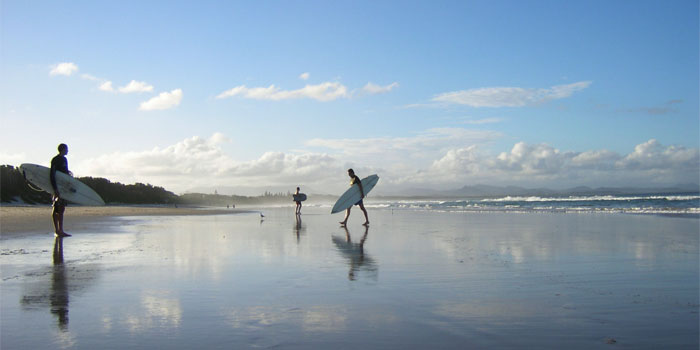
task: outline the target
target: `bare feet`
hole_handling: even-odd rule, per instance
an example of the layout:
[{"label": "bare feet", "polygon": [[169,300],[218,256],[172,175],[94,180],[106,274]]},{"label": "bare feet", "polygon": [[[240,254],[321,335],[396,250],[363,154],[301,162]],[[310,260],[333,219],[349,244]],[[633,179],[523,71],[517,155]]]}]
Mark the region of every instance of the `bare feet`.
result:
[{"label": "bare feet", "polygon": [[54,236],[61,237],[71,237],[72,235],[65,232],[58,232],[54,234],[56,235]]},{"label": "bare feet", "polygon": [[346,226],[346,222],[344,221],[342,221],[338,223],[342,224],[340,225],[342,226]]},{"label": "bare feet", "polygon": [[369,221],[368,221],[364,223],[363,226],[369,226]]}]

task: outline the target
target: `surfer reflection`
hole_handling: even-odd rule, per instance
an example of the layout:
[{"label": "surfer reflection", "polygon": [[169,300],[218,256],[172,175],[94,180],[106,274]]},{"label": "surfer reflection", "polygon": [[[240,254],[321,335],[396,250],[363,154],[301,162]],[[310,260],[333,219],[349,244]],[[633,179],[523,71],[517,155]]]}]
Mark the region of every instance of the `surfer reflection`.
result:
[{"label": "surfer reflection", "polygon": [[303,231],[305,231],[305,229],[302,225],[302,221],[301,216],[300,214],[296,214],[295,217],[295,221],[294,232],[296,236],[297,240],[297,244],[299,242],[300,238],[300,233]]},{"label": "surfer reflection", "polygon": [[354,243],[348,228],[344,226],[343,228],[345,231],[346,235],[344,239],[337,236],[332,237],[333,242],[344,257],[348,259],[349,270],[348,273],[348,279],[352,281],[356,280],[361,270],[371,274],[374,280],[377,276],[377,270],[376,261],[364,253],[364,245],[368,235],[369,226],[365,226],[364,234],[358,243]]},{"label": "surfer reflection", "polygon": [[68,315],[69,296],[66,278],[66,272],[63,255],[63,237],[59,236],[55,238],[53,254],[53,270],[51,283],[50,306],[51,313],[57,316],[59,329],[67,332],[69,320]]}]

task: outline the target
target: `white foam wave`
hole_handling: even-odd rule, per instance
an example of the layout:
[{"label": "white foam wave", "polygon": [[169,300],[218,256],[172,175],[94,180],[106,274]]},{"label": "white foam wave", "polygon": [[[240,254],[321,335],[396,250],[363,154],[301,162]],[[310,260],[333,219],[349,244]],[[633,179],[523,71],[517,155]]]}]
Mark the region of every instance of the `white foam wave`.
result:
[{"label": "white foam wave", "polygon": [[665,196],[661,195],[647,196],[624,196],[604,195],[602,196],[580,196],[558,197],[549,197],[529,196],[525,197],[515,196],[509,196],[498,198],[490,198],[482,199],[481,202],[570,202],[593,201],[628,201],[651,200],[684,201],[700,199],[700,196],[694,195],[671,195]]}]

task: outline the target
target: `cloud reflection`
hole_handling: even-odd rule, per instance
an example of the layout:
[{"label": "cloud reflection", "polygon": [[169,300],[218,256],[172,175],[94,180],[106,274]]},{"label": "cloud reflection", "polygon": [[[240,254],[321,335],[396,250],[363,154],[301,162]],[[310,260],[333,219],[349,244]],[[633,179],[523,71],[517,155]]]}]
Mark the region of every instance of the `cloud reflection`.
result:
[{"label": "cloud reflection", "polygon": [[178,328],[182,320],[182,309],[179,298],[171,297],[168,291],[146,291],[142,294],[140,308],[135,312],[127,315],[125,321],[127,328],[133,333],[142,332],[155,328]]}]

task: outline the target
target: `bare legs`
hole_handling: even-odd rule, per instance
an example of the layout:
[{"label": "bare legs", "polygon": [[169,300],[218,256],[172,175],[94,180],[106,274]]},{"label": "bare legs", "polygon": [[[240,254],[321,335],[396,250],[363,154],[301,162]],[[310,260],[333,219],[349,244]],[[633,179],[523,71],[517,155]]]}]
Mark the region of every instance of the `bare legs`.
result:
[{"label": "bare legs", "polygon": [[63,213],[54,209],[52,214],[53,222],[55,230],[55,235],[60,236],[68,235],[64,232],[63,227]]},{"label": "bare legs", "polygon": [[[369,221],[367,212],[362,202],[361,204],[360,202],[359,206],[363,213],[365,218],[365,222],[363,225],[367,226],[369,225]],[[339,223],[343,226],[347,225],[347,221],[350,215],[351,209],[353,207],[349,207],[346,211],[344,220]]]},{"label": "bare legs", "polygon": [[64,231],[63,226],[65,206],[55,201],[53,208],[52,217],[53,222],[56,236],[63,237],[68,237],[72,236]]}]

